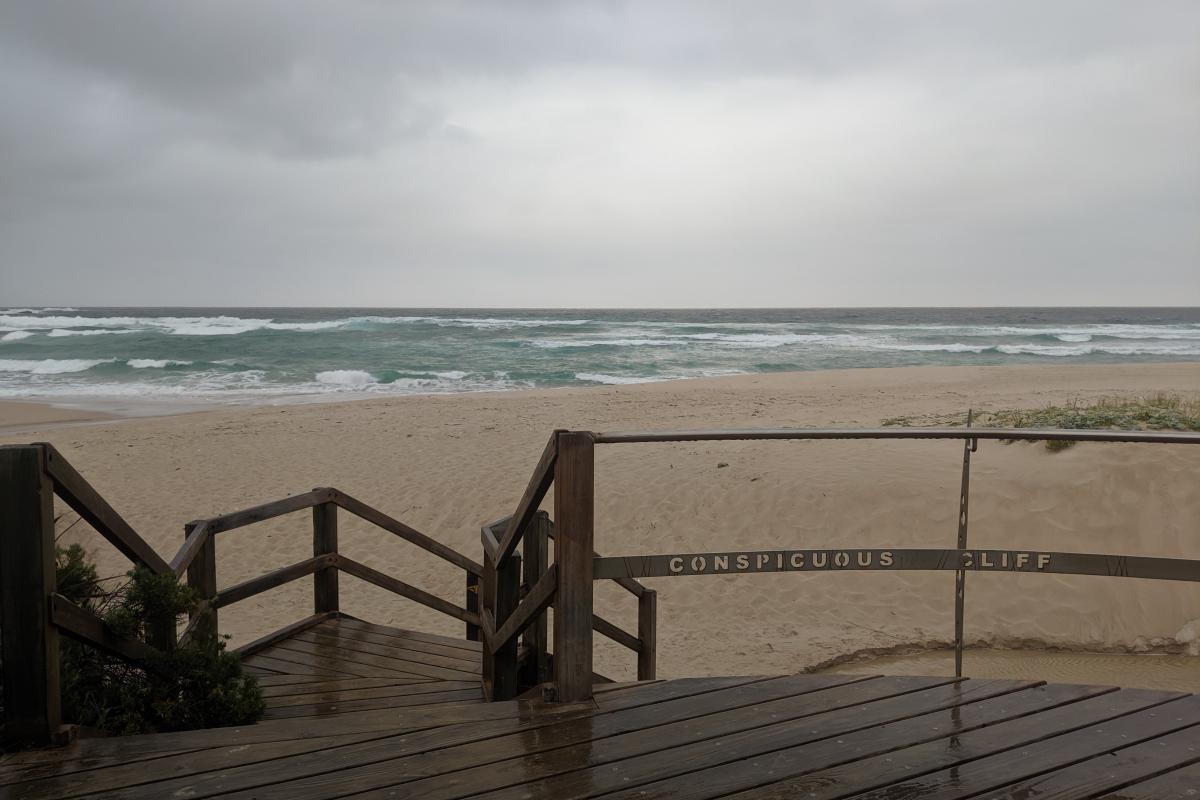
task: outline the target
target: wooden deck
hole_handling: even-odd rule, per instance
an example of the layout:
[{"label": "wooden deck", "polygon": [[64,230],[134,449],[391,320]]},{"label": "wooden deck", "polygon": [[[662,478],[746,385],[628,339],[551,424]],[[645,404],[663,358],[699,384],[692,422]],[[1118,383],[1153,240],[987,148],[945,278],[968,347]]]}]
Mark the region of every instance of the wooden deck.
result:
[{"label": "wooden deck", "polygon": [[698,678],[599,686],[591,703],[553,705],[537,699],[483,703],[479,687],[479,644],[339,617],[291,635],[245,658],[263,685],[269,708],[264,721],[255,726],[107,739],[83,739],[65,748],[13,754],[0,761],[0,797],[7,798],[424,798],[876,798],[1097,798],[1139,800],[1200,797],[1200,697],[1173,692],[974,679],[816,675]]}]

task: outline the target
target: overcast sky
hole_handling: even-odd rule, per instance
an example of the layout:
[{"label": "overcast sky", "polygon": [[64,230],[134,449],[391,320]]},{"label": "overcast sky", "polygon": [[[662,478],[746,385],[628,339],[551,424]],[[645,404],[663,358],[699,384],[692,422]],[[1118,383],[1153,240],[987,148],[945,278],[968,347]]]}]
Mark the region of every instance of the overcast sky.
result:
[{"label": "overcast sky", "polygon": [[507,2],[73,2],[0,0],[0,304],[121,305],[666,306],[1050,305],[1200,305],[1200,2],[1065,0],[511,3]]}]

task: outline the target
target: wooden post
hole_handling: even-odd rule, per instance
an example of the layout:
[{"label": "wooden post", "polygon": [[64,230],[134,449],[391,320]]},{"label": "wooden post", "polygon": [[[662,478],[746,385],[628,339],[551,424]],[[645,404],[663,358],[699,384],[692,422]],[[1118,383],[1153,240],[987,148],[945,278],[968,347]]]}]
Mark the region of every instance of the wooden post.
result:
[{"label": "wooden post", "polygon": [[[190,615],[193,624],[191,638],[197,642],[214,642],[218,636],[218,611],[212,604],[217,594],[216,573],[215,542],[213,535],[207,534],[203,544],[186,571],[187,584],[196,591],[202,603],[201,607]],[[191,522],[184,526],[184,539],[188,538],[198,522]]]},{"label": "wooden post", "polygon": [[[481,576],[468,571],[466,575],[466,589],[465,606],[466,610],[478,615],[480,611],[479,597],[481,585]],[[466,626],[466,640],[477,642],[481,640],[480,627],[468,622]]]},{"label": "wooden post", "polygon": [[[548,569],[548,541],[553,524],[545,511],[539,511],[534,517],[523,538],[523,583],[526,589],[532,588]],[[527,658],[521,670],[519,682],[523,688],[536,686],[552,680],[549,669],[547,616],[544,611],[525,631],[524,636]]]},{"label": "wooden post", "polygon": [[594,443],[592,433],[566,431],[558,434],[556,467],[554,480],[555,502],[555,562],[559,570],[554,619],[554,668],[556,699],[563,702],[588,701],[592,696],[593,654],[592,628],[593,606]]},{"label": "wooden post", "polygon": [[61,724],[61,704],[59,676],[58,630],[49,620],[49,596],[56,588],[55,537],[53,515],[53,486],[45,472],[43,449],[35,446],[0,446],[0,635],[3,659],[4,739],[13,746],[50,744]]},{"label": "wooden post", "polygon": [[653,590],[646,590],[638,599],[638,637],[640,644],[638,655],[638,680],[654,680],[656,676],[657,644],[656,624],[657,604],[657,593]]},{"label": "wooden post", "polygon": [[[338,553],[337,505],[331,501],[313,506],[313,551],[314,557]],[[321,569],[314,573],[314,613],[337,612],[339,608],[338,567],[332,566]]]},{"label": "wooden post", "polygon": [[[480,619],[486,625],[486,619],[489,615],[495,625],[495,599],[496,573],[494,561],[485,548],[483,566],[479,591]],[[488,701],[494,700],[494,689],[495,659],[491,648],[492,644],[488,637],[484,637],[482,652],[481,677],[482,681],[484,698]]]},{"label": "wooden post", "polygon": [[[495,619],[498,628],[503,625],[520,603],[520,580],[522,572],[522,558],[515,552],[496,573]],[[518,682],[518,655],[519,637],[514,636],[508,643],[500,647],[493,655],[495,663],[493,674],[493,700],[506,700],[514,698],[519,693]]]}]

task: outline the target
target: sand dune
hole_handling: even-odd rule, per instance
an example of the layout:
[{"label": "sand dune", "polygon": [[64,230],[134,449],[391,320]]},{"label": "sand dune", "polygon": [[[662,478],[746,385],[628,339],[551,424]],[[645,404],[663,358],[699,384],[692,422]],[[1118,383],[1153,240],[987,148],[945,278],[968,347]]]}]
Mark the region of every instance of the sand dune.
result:
[{"label": "sand dune", "polygon": [[[600,430],[697,427],[870,426],[889,416],[1021,406],[1159,390],[1200,394],[1200,364],[1178,365],[878,369],[763,375],[606,388],[377,399],[337,404],[260,407],[5,433],[0,442],[52,440],[156,548],[169,556],[179,547],[184,522],[325,485],[336,486],[479,559],[479,524],[513,510],[549,432],[558,427]],[[597,450],[597,549],[611,555],[781,547],[953,547],[962,445],[951,442],[758,442],[604,446]],[[647,581],[659,590],[660,672],[665,676],[793,671],[861,649],[950,640],[952,631],[953,574],[846,573],[667,578]],[[971,529],[972,546],[1200,557],[1200,446],[1082,445],[1054,454],[1039,446],[982,442],[973,462]],[[1189,620],[1200,618],[1200,588],[1193,584],[1046,575],[972,575],[969,580],[967,630],[972,641],[1008,645],[1031,641],[1096,648],[1124,648],[1160,637],[1164,643]],[[228,586],[312,553],[308,515],[299,514],[221,535],[217,542],[219,586]],[[341,543],[347,555],[450,599],[462,601],[463,573],[387,534],[342,516]],[[311,583],[302,581],[222,610],[221,629],[240,643],[310,612]],[[343,575],[342,608],[374,621],[458,634],[460,624]],[[634,630],[635,601],[615,585],[597,585],[597,611]],[[596,669],[619,679],[633,676],[633,655],[602,639]],[[65,538],[84,538],[106,573],[127,568],[121,556],[78,526]],[[2,405],[0,424],[23,424],[14,405]]]}]

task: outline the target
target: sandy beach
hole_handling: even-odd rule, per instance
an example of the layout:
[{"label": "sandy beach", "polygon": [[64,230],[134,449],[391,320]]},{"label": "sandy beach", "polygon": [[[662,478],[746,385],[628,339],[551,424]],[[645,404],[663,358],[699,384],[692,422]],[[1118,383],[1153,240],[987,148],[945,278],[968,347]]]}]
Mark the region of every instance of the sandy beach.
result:
[{"label": "sandy beach", "polygon": [[[613,387],[385,398],[338,403],[241,407],[129,420],[26,403],[0,403],[0,443],[52,441],[163,555],[175,554],[186,522],[326,485],[342,489],[477,559],[480,523],[512,511],[552,428],[604,430],[721,427],[874,426],[887,417],[1020,407],[1165,391],[1193,397],[1200,393],[1200,364],[1048,367],[932,367],[767,374]],[[787,547],[953,547],[962,445],[951,442],[760,442],[608,446],[597,449],[596,546],[605,555]],[[659,665],[663,676],[793,672],[861,650],[944,643],[952,637],[953,574],[856,574],[670,578],[647,581],[659,591]],[[1084,444],[1056,454],[1040,446],[981,442],[972,475],[971,542],[972,546],[1200,557],[1200,447]],[[1175,632],[1200,615],[1200,592],[1191,584],[1048,575],[971,575],[968,586],[967,629],[969,642],[1006,647],[1033,643],[1107,650],[1173,645]],[[219,586],[227,586],[311,555],[311,523],[300,514],[221,535],[217,542]],[[458,603],[463,599],[463,573],[402,542],[343,514],[340,546],[349,556]],[[312,588],[303,580],[221,611],[220,629],[238,644],[310,613]],[[372,621],[457,635],[461,624],[343,575],[342,608]],[[633,598],[615,586],[597,585],[596,611],[633,631],[637,614]],[[106,575],[126,570],[124,558],[79,523],[62,540],[85,542]],[[600,638],[596,670],[619,679],[634,675],[633,655]]]}]

